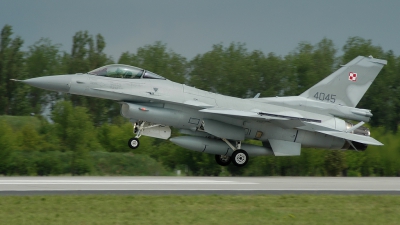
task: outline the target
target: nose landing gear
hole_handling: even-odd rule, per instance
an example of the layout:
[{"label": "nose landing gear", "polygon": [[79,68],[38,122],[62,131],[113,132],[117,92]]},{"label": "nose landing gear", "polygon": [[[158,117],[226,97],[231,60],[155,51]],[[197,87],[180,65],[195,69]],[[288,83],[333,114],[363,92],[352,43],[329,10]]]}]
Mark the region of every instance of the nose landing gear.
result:
[{"label": "nose landing gear", "polygon": [[140,144],[139,139],[142,135],[159,138],[166,139],[170,137],[171,130],[167,127],[160,124],[154,124],[144,121],[138,121],[136,122],[132,122],[133,128],[133,133],[136,134],[134,138],[129,139],[128,144],[128,145],[131,149],[135,149],[139,147]]},{"label": "nose landing gear", "polygon": [[[137,123],[132,123],[133,127],[133,133],[137,135],[133,138],[129,139],[128,144],[128,146],[132,149],[136,149],[138,148],[140,144],[139,139],[141,135],[142,130],[143,132],[145,122],[144,121],[140,121]],[[137,124],[140,123],[140,125]]]}]

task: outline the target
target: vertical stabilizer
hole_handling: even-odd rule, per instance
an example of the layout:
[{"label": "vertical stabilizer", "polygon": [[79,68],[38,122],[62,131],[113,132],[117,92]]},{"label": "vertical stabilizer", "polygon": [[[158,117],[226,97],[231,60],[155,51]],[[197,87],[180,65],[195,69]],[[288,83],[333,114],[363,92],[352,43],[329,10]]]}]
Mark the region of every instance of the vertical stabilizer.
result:
[{"label": "vertical stabilizer", "polygon": [[299,96],[319,101],[355,107],[359,102],[378,74],[381,70],[383,66],[387,64],[386,60],[377,59],[370,57],[359,56],[354,59],[303,93]]}]

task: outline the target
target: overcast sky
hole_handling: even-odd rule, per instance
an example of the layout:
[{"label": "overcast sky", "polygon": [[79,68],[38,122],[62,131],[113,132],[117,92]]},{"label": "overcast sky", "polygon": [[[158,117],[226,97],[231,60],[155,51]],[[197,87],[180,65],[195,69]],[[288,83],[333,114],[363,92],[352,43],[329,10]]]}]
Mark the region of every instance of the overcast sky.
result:
[{"label": "overcast sky", "polygon": [[273,52],[279,55],[285,55],[296,48],[299,42],[304,41],[315,44],[325,37],[333,40],[337,48],[341,48],[350,36],[359,36],[366,39],[371,39],[374,45],[380,45],[385,51],[393,50],[396,55],[400,55],[400,0],[333,0],[328,1],[318,0],[278,0],[274,1],[260,0],[200,0],[196,1],[188,0],[117,0],[113,1],[95,0],[4,0],[0,2],[0,26],[7,24],[12,26],[15,35],[20,35],[25,42],[24,50],[42,37],[49,38],[52,42],[62,44],[61,50],[71,52],[72,36],[78,31],[87,29],[92,36],[99,33],[104,36],[106,43],[105,53],[117,60],[123,51],[136,52],[136,48],[159,41],[167,44],[168,48],[191,60],[196,54],[201,54],[211,50],[213,44],[237,42],[245,43],[249,50],[260,50],[266,53]]}]

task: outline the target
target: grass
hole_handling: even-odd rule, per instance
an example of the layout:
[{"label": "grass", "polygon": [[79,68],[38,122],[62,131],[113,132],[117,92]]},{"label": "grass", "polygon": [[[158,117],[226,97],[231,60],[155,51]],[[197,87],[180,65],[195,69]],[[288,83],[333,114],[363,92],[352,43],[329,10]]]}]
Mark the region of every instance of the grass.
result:
[{"label": "grass", "polygon": [[127,196],[119,195],[63,195],[58,196],[0,196],[0,224],[88,224],[92,225],[99,224],[227,224],[339,224],[400,224],[400,196],[379,195],[369,196],[347,195],[203,195],[190,195],[186,196],[172,195],[149,196],[145,195],[131,195]]}]

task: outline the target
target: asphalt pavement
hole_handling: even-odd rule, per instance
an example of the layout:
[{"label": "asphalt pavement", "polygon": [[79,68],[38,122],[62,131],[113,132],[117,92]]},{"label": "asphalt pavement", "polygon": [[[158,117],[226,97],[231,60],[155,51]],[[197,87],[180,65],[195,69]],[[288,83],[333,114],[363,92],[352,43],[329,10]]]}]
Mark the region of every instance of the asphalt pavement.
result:
[{"label": "asphalt pavement", "polygon": [[161,195],[166,194],[183,194],[187,195],[194,194],[393,194],[397,195],[400,194],[400,178],[396,177],[182,177],[95,177],[82,176],[78,177],[0,177],[0,195],[37,195],[60,194],[142,194],[150,195],[155,194]]}]

